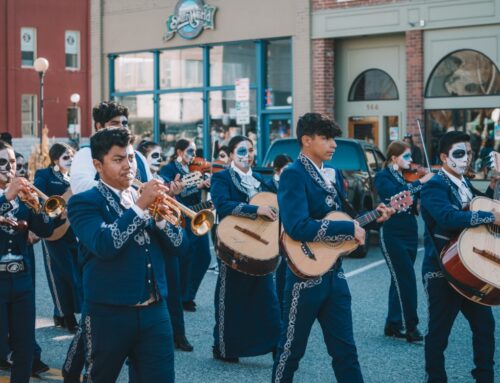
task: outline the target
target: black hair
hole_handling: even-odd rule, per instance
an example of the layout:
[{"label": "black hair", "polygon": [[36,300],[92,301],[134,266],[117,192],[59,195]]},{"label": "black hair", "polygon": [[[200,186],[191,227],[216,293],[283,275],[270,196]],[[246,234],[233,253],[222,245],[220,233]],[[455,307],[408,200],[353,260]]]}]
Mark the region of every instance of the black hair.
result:
[{"label": "black hair", "polygon": [[485,144],[483,145],[487,148],[494,148],[494,145],[495,141],[492,137],[488,137],[486,140]]},{"label": "black hair", "polygon": [[232,137],[228,144],[228,149],[230,154],[233,153],[233,152],[235,149],[241,142],[246,141],[250,142],[253,146],[253,143],[248,137],[240,135]]},{"label": "black hair", "polygon": [[195,154],[196,157],[200,157],[202,158],[204,157],[203,148],[197,148]]},{"label": "black hair", "polygon": [[102,162],[105,155],[110,151],[113,146],[118,146],[122,148],[126,147],[133,143],[133,137],[131,133],[127,128],[122,127],[120,128],[105,128],[101,129],[93,135],[90,139],[90,143],[92,158],[98,160]]},{"label": "black hair", "polygon": [[219,150],[219,154],[222,151],[226,153],[229,156],[230,153],[229,148],[227,145],[224,145],[220,147]]},{"label": "black hair", "polygon": [[21,158],[25,159],[24,155],[18,152],[15,152],[15,155],[16,159]]},{"label": "black hair", "polygon": [[459,131],[451,131],[444,134],[441,138],[439,142],[439,154],[443,153],[447,155],[452,147],[455,143],[468,142],[470,141],[470,136],[466,133]]},{"label": "black hair", "polygon": [[0,150],[10,149],[13,150],[13,147],[8,143],[6,141],[0,140]]},{"label": "black hair", "polygon": [[333,120],[326,116],[318,113],[307,113],[300,117],[297,123],[296,133],[298,142],[301,147],[302,145],[302,136],[324,136],[327,138],[335,138],[342,135],[342,131],[338,124]]},{"label": "black hair", "polygon": [[274,158],[273,165],[273,169],[276,171],[280,171],[283,167],[292,162],[292,158],[289,156],[285,154],[279,154]]},{"label": "black hair", "polygon": [[103,127],[105,123],[117,116],[124,116],[128,118],[128,114],[129,112],[127,107],[120,104],[114,101],[110,100],[111,101],[103,101],[98,104],[93,108],[92,112],[94,124],[100,123]]},{"label": "black hair", "polygon": [[4,132],[0,133],[0,140],[1,140],[8,144],[12,146],[12,135],[8,132]]},{"label": "black hair", "polygon": [[191,141],[187,139],[179,139],[176,143],[174,149],[174,153],[171,155],[170,160],[171,161],[175,160],[177,157],[178,156],[177,151],[179,150],[183,151],[187,149],[191,143]]},{"label": "black hair", "polygon": [[55,161],[61,157],[66,151],[74,152],[73,148],[67,144],[59,142],[58,143],[54,143],[51,147],[49,151],[50,165],[53,166],[55,165]]},{"label": "black hair", "polygon": [[138,151],[145,156],[154,148],[156,147],[160,147],[161,146],[157,143],[152,141],[145,140],[143,140],[138,144],[137,148],[137,152]]}]

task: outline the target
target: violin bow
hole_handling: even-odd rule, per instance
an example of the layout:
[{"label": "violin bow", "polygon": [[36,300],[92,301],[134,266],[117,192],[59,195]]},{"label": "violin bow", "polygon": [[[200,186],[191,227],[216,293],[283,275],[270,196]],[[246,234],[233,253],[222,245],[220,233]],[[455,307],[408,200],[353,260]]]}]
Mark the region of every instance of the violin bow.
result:
[{"label": "violin bow", "polygon": [[422,131],[421,124],[419,119],[416,119],[417,125],[419,132],[425,159],[427,164],[427,167],[430,171],[430,164],[428,156],[424,139]]}]

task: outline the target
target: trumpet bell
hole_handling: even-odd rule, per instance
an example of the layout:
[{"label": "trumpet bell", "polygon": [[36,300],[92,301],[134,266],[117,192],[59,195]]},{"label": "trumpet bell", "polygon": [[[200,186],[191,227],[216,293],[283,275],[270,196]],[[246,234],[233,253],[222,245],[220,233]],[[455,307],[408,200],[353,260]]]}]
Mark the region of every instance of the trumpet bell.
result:
[{"label": "trumpet bell", "polygon": [[48,198],[45,202],[43,206],[43,210],[50,218],[54,218],[59,216],[65,211],[66,207],[66,201],[60,196],[55,195],[57,196],[52,196]]},{"label": "trumpet bell", "polygon": [[191,223],[191,229],[194,234],[198,236],[202,236],[209,232],[213,226],[215,218],[211,210],[206,209],[199,212],[192,218]]}]

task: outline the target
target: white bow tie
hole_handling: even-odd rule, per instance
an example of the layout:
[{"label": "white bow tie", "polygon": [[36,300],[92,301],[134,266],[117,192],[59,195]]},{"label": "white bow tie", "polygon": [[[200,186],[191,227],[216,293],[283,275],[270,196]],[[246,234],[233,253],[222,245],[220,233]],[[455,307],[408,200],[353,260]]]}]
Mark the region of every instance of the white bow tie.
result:
[{"label": "white bow tie", "polygon": [[123,190],[120,194],[120,202],[124,207],[128,209],[132,207],[134,204],[134,198],[130,189],[125,189],[127,190]]}]

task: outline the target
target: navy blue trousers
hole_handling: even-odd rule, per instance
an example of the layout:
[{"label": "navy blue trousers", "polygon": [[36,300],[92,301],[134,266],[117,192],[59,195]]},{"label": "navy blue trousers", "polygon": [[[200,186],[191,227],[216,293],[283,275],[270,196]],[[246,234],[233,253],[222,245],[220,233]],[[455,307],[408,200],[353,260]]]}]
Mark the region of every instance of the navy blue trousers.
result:
[{"label": "navy blue trousers", "polygon": [[400,231],[395,232],[384,226],[380,229],[380,238],[382,251],[389,269],[391,277],[391,283],[389,289],[387,324],[399,329],[405,328],[408,331],[413,331],[419,322],[417,311],[417,293],[416,278],[414,268],[417,253],[418,239],[417,226],[412,229],[410,227],[407,233]]},{"label": "navy blue trousers", "polygon": [[191,222],[188,218],[186,221],[186,232],[188,236],[189,244],[189,251],[185,254],[181,256],[180,261],[181,289],[183,302],[185,302],[194,300],[200,285],[210,265],[211,257],[208,234],[201,236],[196,236],[192,231],[190,227]]},{"label": "navy blue trousers", "polygon": [[286,273],[288,268],[285,256],[280,256],[280,263],[278,267],[275,272],[275,276],[276,290],[279,303],[281,311],[282,309],[283,311],[283,305],[284,291],[286,279]]},{"label": "navy blue trousers", "polygon": [[78,257],[77,243],[72,240],[72,236],[66,235],[58,241],[43,241],[44,251],[44,261],[49,287],[54,304],[54,315],[59,316],[70,315],[81,312],[81,303],[82,299],[80,275],[78,268],[77,255]]},{"label": "navy blue trousers", "polygon": [[32,361],[34,353],[35,337],[35,297],[31,274],[27,271],[16,274],[11,274],[0,271],[0,322],[0,328],[8,328],[9,339],[8,343],[12,351],[12,355],[13,365],[11,369],[11,383],[28,383],[30,379]]},{"label": "navy blue trousers", "polygon": [[293,377],[305,352],[309,335],[314,322],[317,318],[321,326],[328,353],[332,360],[332,366],[338,383],[359,383],[363,381],[353,334],[351,307],[351,297],[347,282],[341,267],[337,267],[321,277],[316,279],[306,280],[296,277],[287,267],[286,281],[284,293],[283,324],[278,350],[274,363],[272,379],[273,383],[288,383],[293,381]]},{"label": "navy blue trousers", "polygon": [[428,272],[424,274],[424,286],[428,299],[429,316],[428,331],[425,337],[425,368],[427,376],[426,383],[443,383],[447,382],[444,353],[453,324],[460,311],[468,321],[472,331],[473,357],[475,368],[470,372],[477,383],[494,383],[494,361],[495,341],[494,336],[495,324],[491,308],[477,304],[465,298],[453,289],[440,272]]},{"label": "navy blue trousers", "polygon": [[165,267],[167,282],[168,293],[167,300],[167,305],[171,320],[174,335],[179,336],[185,336],[185,331],[184,314],[182,304],[182,300],[180,280],[180,275],[179,264],[180,256],[168,255],[165,258]]},{"label": "navy blue trousers", "polygon": [[114,382],[118,377],[124,362],[128,357],[129,369],[129,381],[133,383],[171,383],[175,381],[174,364],[174,350],[171,325],[166,303],[164,301],[145,307],[136,307],[90,304],[85,308],[82,321],[86,358],[86,369],[83,382],[104,383]]}]

